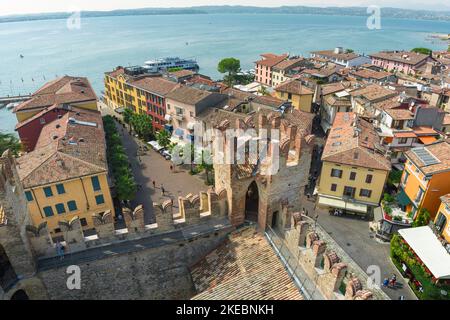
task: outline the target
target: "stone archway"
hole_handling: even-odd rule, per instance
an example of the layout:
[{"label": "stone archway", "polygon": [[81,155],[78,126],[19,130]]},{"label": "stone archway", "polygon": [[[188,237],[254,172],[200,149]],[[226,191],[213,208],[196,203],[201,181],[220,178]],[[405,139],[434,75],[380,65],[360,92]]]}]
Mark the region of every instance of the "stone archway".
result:
[{"label": "stone archway", "polygon": [[29,300],[29,297],[26,292],[22,289],[18,290],[12,295],[12,296],[10,300]]},{"label": "stone archway", "polygon": [[245,220],[248,221],[254,222],[258,222],[259,206],[259,192],[258,187],[255,181],[253,181],[249,186],[246,193],[245,202]]},{"label": "stone archway", "polygon": [[4,249],[2,245],[0,243],[0,286],[5,290],[12,286],[16,281],[17,280],[17,276]]}]

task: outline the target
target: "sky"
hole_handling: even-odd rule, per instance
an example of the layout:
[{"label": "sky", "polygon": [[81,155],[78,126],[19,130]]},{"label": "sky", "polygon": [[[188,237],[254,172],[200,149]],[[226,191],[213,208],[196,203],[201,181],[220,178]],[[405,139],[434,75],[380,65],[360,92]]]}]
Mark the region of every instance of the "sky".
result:
[{"label": "sky", "polygon": [[269,7],[285,5],[299,5],[323,7],[324,6],[361,6],[366,7],[372,5],[377,5],[381,7],[391,7],[415,9],[450,10],[450,2],[446,0],[340,0],[240,0],[136,0],[0,0],[0,16],[4,15],[51,12],[69,12],[77,10],[98,10],[105,11],[117,9],[124,9],[154,7],[185,7],[203,5],[249,5],[254,6]]}]

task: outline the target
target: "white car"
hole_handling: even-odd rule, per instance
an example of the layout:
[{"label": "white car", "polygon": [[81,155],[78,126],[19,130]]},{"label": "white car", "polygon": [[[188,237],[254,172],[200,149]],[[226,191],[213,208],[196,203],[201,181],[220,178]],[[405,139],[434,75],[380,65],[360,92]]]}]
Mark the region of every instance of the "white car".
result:
[{"label": "white car", "polygon": [[155,151],[159,152],[164,148],[160,146],[157,141],[149,141],[148,143]]},{"label": "white car", "polygon": [[160,151],[161,155],[167,160],[171,160],[171,155],[169,151],[165,149],[164,149]]}]

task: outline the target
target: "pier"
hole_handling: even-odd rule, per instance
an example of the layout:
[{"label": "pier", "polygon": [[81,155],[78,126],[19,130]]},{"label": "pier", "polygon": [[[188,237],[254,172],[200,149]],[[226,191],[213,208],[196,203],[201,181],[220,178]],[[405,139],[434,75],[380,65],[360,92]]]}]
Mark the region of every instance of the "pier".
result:
[{"label": "pier", "polygon": [[12,96],[0,97],[0,104],[1,104],[5,105],[10,103],[23,101],[27,100],[31,98],[31,95],[19,95],[17,96]]}]

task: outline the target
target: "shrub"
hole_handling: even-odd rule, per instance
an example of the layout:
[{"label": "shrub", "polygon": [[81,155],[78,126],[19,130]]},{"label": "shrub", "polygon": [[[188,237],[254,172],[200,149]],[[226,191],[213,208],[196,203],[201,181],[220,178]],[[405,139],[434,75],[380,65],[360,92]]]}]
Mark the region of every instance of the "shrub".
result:
[{"label": "shrub", "polygon": [[429,223],[431,218],[430,214],[428,210],[424,208],[423,208],[421,209],[420,209],[418,214],[415,220],[413,221],[412,226],[415,227],[425,226]]}]

